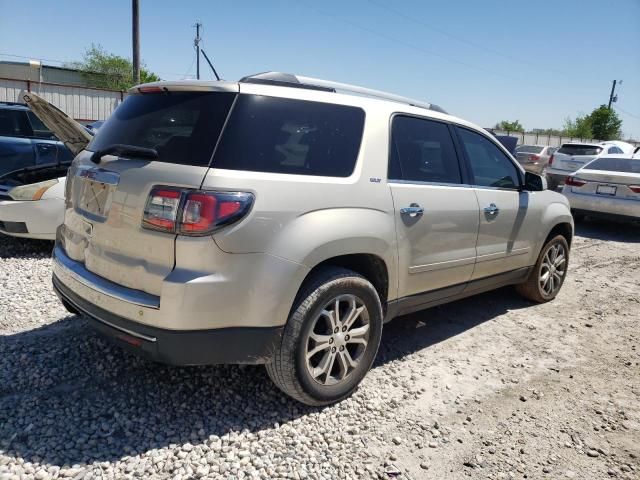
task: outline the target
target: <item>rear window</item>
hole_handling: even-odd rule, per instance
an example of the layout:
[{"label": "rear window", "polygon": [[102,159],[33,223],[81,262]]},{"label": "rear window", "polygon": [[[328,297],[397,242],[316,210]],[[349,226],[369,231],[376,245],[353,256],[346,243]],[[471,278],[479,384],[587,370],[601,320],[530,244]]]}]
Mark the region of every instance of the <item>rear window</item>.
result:
[{"label": "rear window", "polygon": [[353,172],[361,143],[365,114],[361,108],[316,102],[251,95],[239,95],[216,152],[212,167],[224,169],[319,176],[348,177]]},{"label": "rear window", "polygon": [[635,173],[640,174],[640,159],[616,158],[605,157],[596,160],[588,164],[584,169],[616,172]]},{"label": "rear window", "polygon": [[231,93],[193,92],[170,92],[172,93],[131,95],[118,107],[99,130],[87,148],[92,151],[103,149],[114,144],[123,144],[155,149],[158,153],[158,161],[177,164],[204,166],[208,166],[216,142],[219,136],[235,95]]},{"label": "rear window", "polygon": [[545,147],[537,146],[523,145],[516,148],[516,153],[535,153],[533,154],[541,153],[544,148]]},{"label": "rear window", "polygon": [[564,144],[556,153],[571,155],[575,156],[586,155],[598,155],[602,151],[601,147],[586,145],[572,145]]}]

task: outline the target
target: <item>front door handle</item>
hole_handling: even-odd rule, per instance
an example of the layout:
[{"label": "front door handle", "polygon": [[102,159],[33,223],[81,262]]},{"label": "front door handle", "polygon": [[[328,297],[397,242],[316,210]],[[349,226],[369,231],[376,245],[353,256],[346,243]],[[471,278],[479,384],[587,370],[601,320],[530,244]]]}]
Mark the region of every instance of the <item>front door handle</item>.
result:
[{"label": "front door handle", "polygon": [[413,218],[422,215],[424,212],[424,208],[423,208],[416,203],[412,203],[409,207],[404,207],[400,209],[400,213],[403,215],[408,215]]},{"label": "front door handle", "polygon": [[492,202],[489,206],[484,208],[484,212],[489,215],[491,215],[493,216],[499,213],[499,208],[493,203]]}]

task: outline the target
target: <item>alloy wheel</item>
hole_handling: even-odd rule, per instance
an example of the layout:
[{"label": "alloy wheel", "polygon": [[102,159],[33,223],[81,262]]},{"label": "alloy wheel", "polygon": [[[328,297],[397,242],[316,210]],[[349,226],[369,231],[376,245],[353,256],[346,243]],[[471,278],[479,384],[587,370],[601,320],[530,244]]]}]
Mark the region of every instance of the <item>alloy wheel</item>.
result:
[{"label": "alloy wheel", "polygon": [[561,285],[566,272],[567,258],[566,252],[564,246],[560,243],[555,243],[549,247],[545,254],[540,268],[539,281],[540,288],[545,295],[550,296],[557,292]]},{"label": "alloy wheel", "polygon": [[370,333],[369,312],[361,299],[351,294],[346,294],[335,297],[329,301],[314,319],[306,342],[305,361],[308,372],[314,381],[322,385],[334,385],[345,380],[359,365],[367,348]]}]

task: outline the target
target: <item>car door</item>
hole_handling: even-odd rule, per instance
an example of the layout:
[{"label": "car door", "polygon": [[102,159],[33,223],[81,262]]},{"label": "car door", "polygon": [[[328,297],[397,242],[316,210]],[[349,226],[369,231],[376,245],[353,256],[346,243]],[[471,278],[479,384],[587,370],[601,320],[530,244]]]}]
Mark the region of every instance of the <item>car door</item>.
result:
[{"label": "car door", "polygon": [[[394,204],[399,254],[399,297],[408,297],[423,293],[437,291],[435,296],[448,296],[461,292],[472,274],[476,255],[475,247],[478,230],[479,209],[475,193],[471,187],[463,184],[461,170],[452,135],[451,127],[445,123],[429,119],[398,114],[393,117],[391,124],[388,181]],[[428,303],[428,299],[424,296],[418,296],[417,302]]]},{"label": "car door", "polygon": [[26,112],[29,122],[31,130],[30,134],[36,156],[36,165],[54,164],[58,159],[59,152],[58,145],[59,143],[55,136],[32,111]]},{"label": "car door", "polygon": [[35,151],[30,139],[29,140],[30,129],[25,111],[17,108],[0,108],[0,176],[12,171],[35,165]]},{"label": "car door", "polygon": [[478,279],[518,269],[527,266],[535,237],[530,230],[532,214],[529,210],[529,192],[521,191],[522,175],[520,170],[502,149],[487,136],[463,127],[456,127],[457,135],[467,163],[471,181],[480,209],[479,228],[476,247],[477,257],[471,280]]}]

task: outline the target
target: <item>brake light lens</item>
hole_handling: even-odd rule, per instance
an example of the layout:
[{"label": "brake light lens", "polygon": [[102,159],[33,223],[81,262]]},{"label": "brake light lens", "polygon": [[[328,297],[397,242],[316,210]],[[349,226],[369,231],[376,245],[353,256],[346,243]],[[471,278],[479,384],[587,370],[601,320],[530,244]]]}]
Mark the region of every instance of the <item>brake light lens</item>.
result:
[{"label": "brake light lens", "polygon": [[253,203],[254,197],[251,193],[243,192],[216,192],[185,189],[173,189],[166,187],[154,187],[149,196],[143,218],[142,226],[146,228],[185,235],[198,236],[207,235],[224,226],[237,222],[248,213]]},{"label": "brake light lens", "polygon": [[565,185],[572,186],[580,187],[587,184],[587,182],[583,180],[581,180],[571,176],[567,176],[565,180]]},{"label": "brake light lens", "polygon": [[144,86],[138,88],[139,93],[143,94],[152,93],[161,93],[165,91],[162,87],[156,86]]},{"label": "brake light lens", "polygon": [[536,154],[533,154],[529,156],[529,161],[538,161],[540,157],[540,156]]},{"label": "brake light lens", "polygon": [[630,184],[629,189],[635,193],[640,193],[640,185],[631,185]]},{"label": "brake light lens", "polygon": [[171,232],[175,231],[177,215],[181,200],[182,194],[181,190],[165,188],[153,188],[147,200],[143,218],[143,226],[150,229]]},{"label": "brake light lens", "polygon": [[548,165],[552,165],[554,158],[554,154],[552,154],[549,159],[548,164]]}]

